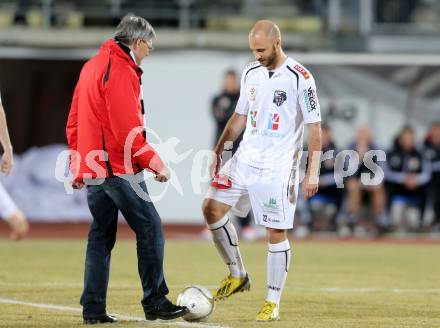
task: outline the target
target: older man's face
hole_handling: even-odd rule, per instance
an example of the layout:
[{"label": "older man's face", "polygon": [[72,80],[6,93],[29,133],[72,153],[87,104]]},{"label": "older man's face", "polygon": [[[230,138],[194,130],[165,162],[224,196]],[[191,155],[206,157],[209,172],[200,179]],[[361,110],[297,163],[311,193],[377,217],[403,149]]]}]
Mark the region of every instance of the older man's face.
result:
[{"label": "older man's face", "polygon": [[151,38],[150,40],[139,39],[134,43],[133,48],[132,50],[135,56],[137,64],[140,65],[143,59],[150,54],[150,52],[153,48],[152,42]]}]

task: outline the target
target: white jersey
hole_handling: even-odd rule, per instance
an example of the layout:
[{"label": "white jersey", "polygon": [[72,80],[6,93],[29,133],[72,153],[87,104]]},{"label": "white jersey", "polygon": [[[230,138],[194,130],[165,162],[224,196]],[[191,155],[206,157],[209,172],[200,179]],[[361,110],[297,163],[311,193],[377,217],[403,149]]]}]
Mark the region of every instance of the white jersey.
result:
[{"label": "white jersey", "polygon": [[306,69],[292,58],[288,57],[283,64],[269,75],[269,71],[257,61],[248,64],[242,73],[240,96],[235,110],[238,114],[247,115],[247,123],[245,132],[236,155],[239,160],[253,166],[263,168],[273,167],[277,164],[290,165],[294,162],[294,154],[299,154],[302,148],[304,123],[321,122],[321,116],[314,78]]}]

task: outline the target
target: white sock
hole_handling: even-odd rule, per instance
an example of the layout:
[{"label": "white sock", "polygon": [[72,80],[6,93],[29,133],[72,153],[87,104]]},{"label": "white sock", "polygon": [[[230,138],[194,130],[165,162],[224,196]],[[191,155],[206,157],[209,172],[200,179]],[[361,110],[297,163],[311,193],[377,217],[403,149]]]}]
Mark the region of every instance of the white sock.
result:
[{"label": "white sock", "polygon": [[238,238],[236,230],[232,223],[227,215],[215,223],[208,226],[212,233],[213,240],[217,249],[224,261],[228,266],[231,275],[238,278],[246,276],[246,272],[243,263],[240,253],[238,245]]},{"label": "white sock", "polygon": [[283,290],[287,275],[290,263],[291,255],[290,245],[288,239],[276,244],[268,244],[267,271],[267,287],[268,289],[267,300],[277,304],[279,306],[281,295]]}]

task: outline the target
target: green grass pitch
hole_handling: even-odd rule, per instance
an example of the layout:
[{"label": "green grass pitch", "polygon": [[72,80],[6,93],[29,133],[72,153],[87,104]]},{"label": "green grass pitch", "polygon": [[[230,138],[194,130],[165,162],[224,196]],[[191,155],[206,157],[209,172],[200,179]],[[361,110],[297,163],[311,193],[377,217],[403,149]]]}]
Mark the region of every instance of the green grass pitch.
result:
[{"label": "green grass pitch", "polygon": [[[266,295],[265,281],[266,271],[266,243],[241,244],[241,251],[252,282],[251,292],[241,293],[217,304],[214,313],[205,325],[189,325],[180,319],[170,323],[160,322],[141,322],[121,320],[117,327],[255,327],[262,326],[282,328],[287,327],[339,328],[344,327],[368,328],[373,327],[440,327],[440,246],[418,244],[306,243],[292,243],[293,258],[281,305],[281,322],[266,324],[257,324],[254,319]],[[78,303],[82,287],[84,257],[86,241],[29,240],[19,243],[0,240],[0,327],[83,327]],[[178,292],[188,285],[199,284],[213,289],[227,273],[212,243],[201,241],[167,241],[166,250],[165,272],[170,291],[170,298],[175,302]],[[143,317],[139,302],[141,297],[140,281],[137,275],[135,241],[118,241],[113,253],[107,311],[134,317]],[[50,309],[21,304],[10,304],[11,300],[39,304],[65,306],[70,308]]]}]

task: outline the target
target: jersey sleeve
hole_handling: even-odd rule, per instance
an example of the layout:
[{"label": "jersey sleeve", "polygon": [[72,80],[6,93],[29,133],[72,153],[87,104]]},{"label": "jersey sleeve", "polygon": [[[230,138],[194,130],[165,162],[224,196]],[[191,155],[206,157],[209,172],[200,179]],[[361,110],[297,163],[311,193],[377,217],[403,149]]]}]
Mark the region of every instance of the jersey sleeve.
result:
[{"label": "jersey sleeve", "polygon": [[245,75],[244,71],[241,78],[240,87],[240,95],[236,105],[235,112],[242,115],[246,115],[248,114],[249,106],[249,102],[246,93]]},{"label": "jersey sleeve", "polygon": [[304,78],[300,78],[298,86],[298,102],[304,119],[304,123],[310,123],[321,122],[321,118],[320,107],[317,94],[317,91],[314,78],[310,73]]}]

